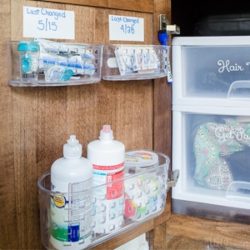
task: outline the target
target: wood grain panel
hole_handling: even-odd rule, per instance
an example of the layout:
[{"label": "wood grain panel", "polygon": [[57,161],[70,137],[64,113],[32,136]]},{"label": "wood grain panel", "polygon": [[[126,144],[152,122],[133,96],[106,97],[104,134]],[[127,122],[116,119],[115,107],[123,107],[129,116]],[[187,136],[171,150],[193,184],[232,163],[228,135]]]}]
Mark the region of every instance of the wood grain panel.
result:
[{"label": "wood grain panel", "polygon": [[91,6],[98,7],[102,7],[114,9],[127,10],[142,12],[146,12],[153,13],[154,9],[154,7],[153,0],[136,0],[138,1],[130,0],[119,0],[121,1],[113,0],[45,0],[43,1],[51,2],[55,2],[73,4]]},{"label": "wood grain panel", "polygon": [[239,250],[240,248],[231,247],[223,245],[216,244],[211,242],[207,242],[200,240],[194,240],[189,238],[176,236],[171,236],[167,235],[167,248],[165,249],[178,250],[202,250],[206,249],[221,250]]},{"label": "wood grain panel", "polygon": [[[172,141],[171,143],[172,135],[172,125],[171,127],[172,119],[172,86],[168,83],[166,78],[165,78],[155,80],[154,89],[154,149],[157,151],[162,152],[166,154],[171,157],[171,151]],[[171,7],[171,1],[169,0],[165,1],[161,0],[155,0],[154,5],[155,5],[154,22],[154,31],[155,29],[154,37],[154,41],[156,44],[158,43],[157,32],[159,29],[159,14],[168,14],[168,19],[171,20],[171,16],[169,15]]]},{"label": "wood grain panel", "polygon": [[149,12],[153,13],[154,11],[154,4],[153,6],[154,1],[152,0],[136,0],[138,1],[130,0],[122,0],[118,1],[114,0],[109,0],[109,7],[112,8],[124,9],[136,11],[143,12]]},{"label": "wood grain panel", "polygon": [[[153,136],[154,150],[159,152],[163,152],[171,158],[171,149],[172,145],[171,141],[172,137],[172,125],[171,127],[172,119],[172,101],[171,94],[172,90],[171,85],[167,83],[167,79],[165,78],[154,80],[154,127],[153,125],[154,131]],[[170,205],[171,200],[168,196],[167,203],[167,208],[165,211],[165,217],[161,224],[155,227],[150,237],[153,245],[153,249],[158,250],[163,250],[167,249],[166,232],[166,225],[165,221],[169,219],[171,214]],[[154,40],[155,44],[159,44],[158,40],[157,33],[159,29],[159,14],[167,14],[170,21],[171,16],[169,15],[171,8],[171,0],[154,0]]]},{"label": "wood grain panel", "polygon": [[[88,142],[98,137],[99,130],[104,123],[111,123],[117,139],[123,141],[128,149],[148,148],[153,149],[153,81],[103,82],[99,84],[82,86],[43,88],[15,88],[7,86],[10,78],[10,67],[1,67],[0,72],[0,110],[1,114],[0,127],[0,138],[3,145],[0,149],[1,164],[0,181],[0,200],[1,204],[0,217],[1,222],[0,249],[41,249],[39,230],[39,216],[37,190],[36,183],[39,176],[50,168],[53,161],[62,156],[62,147],[69,135],[75,133],[84,146],[84,155],[86,155],[86,146]],[[153,18],[151,14],[131,11],[111,10],[112,2],[102,4],[107,4],[107,9],[57,3],[35,1],[13,0],[3,0],[0,12],[0,29],[1,33],[0,44],[0,59],[1,65],[7,65],[9,58],[9,51],[7,45],[10,40],[22,40],[22,5],[74,10],[76,19],[76,41],[90,43],[109,43],[108,34],[108,15],[113,14],[143,17],[145,24],[145,43],[151,44],[153,35]],[[126,234],[127,240],[122,237],[105,244],[107,247],[116,246],[146,230],[151,230],[156,222],[152,220],[130,233]],[[128,10],[132,5],[132,1],[128,1]]]},{"label": "wood grain panel", "polygon": [[222,222],[202,219],[192,217],[176,215],[172,215],[170,219],[167,224],[167,235],[184,237],[189,238],[195,240],[201,240],[207,242],[230,247],[245,249],[250,249],[250,225],[247,225],[235,223]]},{"label": "wood grain panel", "polygon": [[8,43],[10,39],[10,2],[6,0],[1,1],[0,16],[0,29],[1,33],[0,46],[0,101],[0,142],[1,140],[0,155],[1,160],[0,165],[0,204],[1,202],[0,211],[0,249],[4,249],[6,245],[3,243],[8,242],[8,247],[13,249],[16,245],[14,239],[18,232],[18,229],[16,225],[16,220],[17,216],[15,202],[15,192],[16,188],[15,184],[14,171],[13,132],[13,119],[11,110],[12,108],[12,94],[8,85],[6,84],[10,75],[10,56]]},{"label": "wood grain panel", "polygon": [[144,44],[152,44],[153,25],[152,14],[140,13],[133,11],[127,11],[115,10],[99,8],[94,8],[90,7],[51,3],[47,3],[40,1],[11,0],[11,6],[12,12],[15,16],[12,15],[11,26],[11,37],[14,41],[22,38],[22,6],[25,5],[27,6],[42,7],[71,10],[75,11],[75,18],[76,42],[94,43],[98,43],[105,44],[110,43],[108,35],[108,15],[110,14],[132,16],[140,17],[144,18]]}]

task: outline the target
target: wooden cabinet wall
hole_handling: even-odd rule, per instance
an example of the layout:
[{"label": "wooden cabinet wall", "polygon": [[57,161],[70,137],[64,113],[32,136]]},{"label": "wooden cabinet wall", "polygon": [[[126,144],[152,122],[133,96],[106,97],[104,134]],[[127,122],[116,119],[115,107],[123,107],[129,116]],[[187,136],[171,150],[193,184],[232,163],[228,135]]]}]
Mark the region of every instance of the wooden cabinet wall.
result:
[{"label": "wooden cabinet wall", "polygon": [[[8,81],[11,77],[11,66],[9,46],[9,42],[22,39],[22,5],[71,10],[75,11],[76,35],[75,42],[108,44],[108,14],[135,16],[144,18],[145,34],[145,44],[152,44],[154,37],[154,1],[149,0],[103,1],[66,0],[55,1],[1,0],[0,17],[0,66],[0,140],[1,144],[0,151],[1,164],[0,175],[0,249],[41,249],[39,226],[38,193],[36,183],[39,176],[50,168],[53,161],[62,156],[62,147],[69,135],[75,133],[84,147],[84,155],[86,155],[86,146],[88,142],[98,137],[99,131],[103,124],[111,124],[116,138],[124,142],[127,150],[144,148],[153,150],[154,138],[154,84],[153,80],[141,81],[117,82],[102,82],[98,84],[64,87],[15,88],[8,85]],[[133,234],[127,234],[126,239],[117,237],[116,243],[107,243],[105,249],[111,249],[140,233],[153,229],[156,222],[151,220],[135,230]]]},{"label": "wooden cabinet wall", "polygon": [[[116,138],[124,142],[128,150],[141,148],[154,149],[171,155],[171,86],[166,84],[166,79],[141,81],[117,82],[102,82],[98,84],[66,87],[40,88],[14,88],[9,86],[8,82],[11,77],[11,66],[9,46],[9,41],[22,39],[22,5],[74,10],[76,18],[76,42],[108,44],[108,15],[112,14],[142,17],[145,22],[145,44],[157,44],[158,17],[159,13],[167,13],[170,18],[171,0],[163,0],[65,0],[30,1],[22,0],[1,0],[0,17],[0,145],[0,249],[42,249],[40,241],[37,180],[40,175],[49,169],[53,161],[62,155],[62,147],[69,135],[75,133],[84,146],[84,155],[86,155],[86,146],[89,141],[97,138],[101,126],[106,123],[111,124]],[[105,250],[112,249],[142,233],[151,231],[150,238],[155,250],[176,249],[183,249],[191,239],[193,246],[188,249],[198,249],[199,243],[192,242],[196,240],[225,245],[235,248],[250,249],[250,225],[203,220],[185,216],[171,215],[170,210],[170,199],[168,199],[168,205],[164,213],[154,220],[150,220],[132,231],[124,234],[95,248]]]}]

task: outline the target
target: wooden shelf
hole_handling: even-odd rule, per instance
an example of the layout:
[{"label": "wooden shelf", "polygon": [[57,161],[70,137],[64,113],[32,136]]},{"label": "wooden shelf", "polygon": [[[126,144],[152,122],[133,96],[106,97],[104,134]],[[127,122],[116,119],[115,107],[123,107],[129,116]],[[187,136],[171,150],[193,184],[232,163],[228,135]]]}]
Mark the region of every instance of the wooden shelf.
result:
[{"label": "wooden shelf", "polygon": [[178,215],[171,215],[170,219],[167,222],[166,227],[166,231],[167,235],[185,237],[190,239],[203,241],[229,247],[245,249],[250,249],[250,225],[228,222],[213,221],[211,220],[196,218],[188,216]]},{"label": "wooden shelf", "polygon": [[177,250],[184,250],[182,249],[189,250],[202,250],[206,249],[223,250],[239,250],[239,248],[224,246],[217,244],[209,242],[207,242],[199,240],[194,240],[186,237],[178,236],[173,236],[167,235],[167,242],[166,249]]}]

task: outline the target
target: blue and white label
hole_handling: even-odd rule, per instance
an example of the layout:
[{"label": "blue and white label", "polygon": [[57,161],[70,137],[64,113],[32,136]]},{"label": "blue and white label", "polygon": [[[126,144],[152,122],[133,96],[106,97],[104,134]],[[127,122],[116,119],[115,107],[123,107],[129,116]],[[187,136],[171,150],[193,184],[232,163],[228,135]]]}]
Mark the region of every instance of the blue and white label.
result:
[{"label": "blue and white label", "polygon": [[75,39],[75,13],[72,11],[68,11],[55,9],[41,8],[27,6],[23,6],[23,37],[45,38],[66,39]]},{"label": "blue and white label", "polygon": [[144,40],[144,19],[130,16],[109,15],[109,40],[124,41],[138,41],[143,42]]}]

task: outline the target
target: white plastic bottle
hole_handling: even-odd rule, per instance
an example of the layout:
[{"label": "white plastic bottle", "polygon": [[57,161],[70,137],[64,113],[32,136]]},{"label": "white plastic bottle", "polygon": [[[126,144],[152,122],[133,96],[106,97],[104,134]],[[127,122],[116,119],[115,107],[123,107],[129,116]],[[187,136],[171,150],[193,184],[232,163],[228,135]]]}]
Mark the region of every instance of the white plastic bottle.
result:
[{"label": "white plastic bottle", "polygon": [[104,234],[112,232],[122,226],[124,219],[123,220],[124,204],[124,184],[123,180],[124,174],[125,148],[124,144],[113,139],[113,133],[110,125],[104,125],[100,133],[99,140],[96,140],[89,143],[87,147],[87,157],[93,165],[93,185],[95,186],[108,183],[107,182],[115,181],[116,183],[104,185],[98,188],[93,187],[93,194],[95,202],[94,209],[95,209],[94,224],[94,233]]},{"label": "white plastic bottle", "polygon": [[92,172],[93,172],[91,163],[86,159],[82,157],[82,146],[77,139],[75,135],[71,135],[66,144],[64,144],[63,151],[63,156],[65,157],[59,159],[54,162],[51,168],[51,190],[54,192],[51,198],[51,233],[50,242],[56,249],[63,250],[79,250],[84,248],[91,243],[91,211],[92,207],[91,201],[92,197],[91,193],[92,177]]}]

